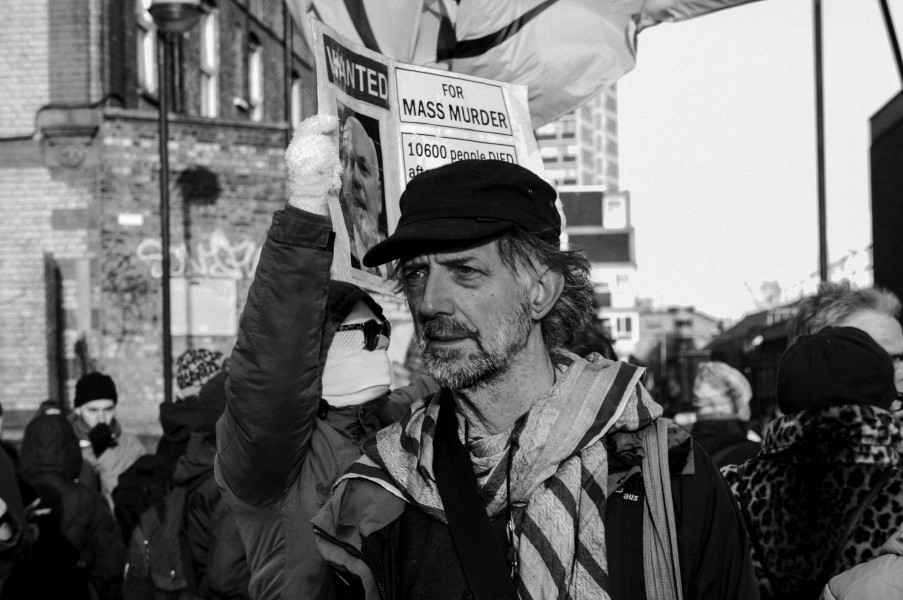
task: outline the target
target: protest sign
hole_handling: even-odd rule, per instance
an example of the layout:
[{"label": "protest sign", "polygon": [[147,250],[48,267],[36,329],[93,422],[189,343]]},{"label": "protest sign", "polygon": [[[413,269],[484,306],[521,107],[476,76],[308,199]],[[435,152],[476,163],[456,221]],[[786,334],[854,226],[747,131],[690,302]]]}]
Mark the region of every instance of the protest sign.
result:
[{"label": "protest sign", "polygon": [[318,79],[318,112],[336,114],[340,123],[340,151],[343,167],[341,194],[330,200],[330,213],[336,233],[333,278],[349,281],[376,293],[390,293],[392,285],[386,282],[387,267],[367,268],[360,262],[367,250],[393,232],[399,218],[398,200],[408,181],[419,173],[453,161],[465,159],[496,159],[517,163],[542,175],[544,169],[531,126],[526,87],[398,62],[349,41],[318,20],[311,19]]}]

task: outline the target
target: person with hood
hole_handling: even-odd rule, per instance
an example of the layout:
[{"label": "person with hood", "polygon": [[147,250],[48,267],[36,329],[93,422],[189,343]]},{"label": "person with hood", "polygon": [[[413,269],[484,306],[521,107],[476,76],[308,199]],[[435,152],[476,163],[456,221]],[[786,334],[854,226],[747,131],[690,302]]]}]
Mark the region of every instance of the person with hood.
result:
[{"label": "person with hood", "polygon": [[694,423],[691,429],[694,438],[710,456],[717,467],[741,463],[756,456],[761,445],[761,439],[749,429],[751,386],[742,373],[721,361],[709,361],[699,364],[693,387]]},{"label": "person with hood", "polygon": [[334,238],[326,208],[328,194],[337,192],[342,166],[338,159],[337,119],[323,116],[302,122],[287,152],[290,198],[284,209],[277,212],[262,248],[256,271],[240,321],[237,341],[231,355],[225,388],[226,408],[217,426],[216,480],[235,515],[251,571],[250,594],[257,600],[282,598],[332,599],[336,592],[326,564],[316,549],[310,520],[324,504],[336,479],[361,455],[361,443],[371,433],[402,416],[413,397],[431,388],[428,380],[416,379],[412,389],[390,391],[391,371],[387,351],[390,327],[379,304],[367,293],[352,284],[329,279]]},{"label": "person with hood", "polygon": [[782,356],[778,370],[777,401],[783,415],[768,424],[759,456],[742,464],[725,467],[723,472],[746,515],[759,586],[763,599],[815,599],[831,577],[875,556],[890,534],[903,524],[903,470],[901,466],[903,440],[899,423],[888,410],[896,395],[893,364],[889,355],[864,331],[851,327],[829,327],[814,334],[801,336]]},{"label": "person with hood", "polygon": [[36,511],[39,531],[30,562],[20,564],[21,568],[4,589],[4,598],[90,598],[88,584],[103,598],[119,597],[125,561],[125,547],[110,509],[99,492],[77,481],[83,461],[78,439],[69,420],[60,414],[39,414],[26,427],[20,451],[20,468],[24,477],[39,495],[40,503]]},{"label": "person with hood", "polygon": [[74,430],[79,439],[83,459],[82,478],[83,483],[96,482],[101,493],[111,509],[114,505],[112,493],[117,486],[119,475],[145,453],[145,448],[136,435],[123,431],[116,417],[118,395],[114,380],[109,376],[99,372],[91,372],[77,380],[72,416]]},{"label": "person with hood", "polygon": [[176,390],[176,402],[161,402],[159,418],[163,432],[156,449],[156,456],[170,460],[174,463],[185,453],[190,435],[196,428],[196,414],[198,407],[198,394],[205,383],[222,371],[224,364],[224,357],[221,352],[202,348],[194,348],[184,351],[176,360],[175,368]]},{"label": "person with hood", "polygon": [[241,600],[250,598],[248,590],[250,574],[234,515],[223,498],[213,476],[216,447],[216,423],[225,408],[225,391],[226,371],[220,371],[204,384],[196,398],[198,404],[193,426],[185,452],[177,462],[173,479],[174,485],[188,487],[186,506],[186,530],[198,594],[202,598]]},{"label": "person with hood", "polygon": [[221,352],[200,348],[185,350],[176,361],[176,402],[161,402],[159,418],[163,433],[157,445],[156,453],[142,455],[119,474],[116,486],[113,491],[114,514],[120,526],[124,541],[128,543],[142,514],[169,491],[173,482],[173,474],[178,460],[185,454],[192,432],[196,430],[200,413],[198,398],[200,387],[223,369],[224,358]]}]

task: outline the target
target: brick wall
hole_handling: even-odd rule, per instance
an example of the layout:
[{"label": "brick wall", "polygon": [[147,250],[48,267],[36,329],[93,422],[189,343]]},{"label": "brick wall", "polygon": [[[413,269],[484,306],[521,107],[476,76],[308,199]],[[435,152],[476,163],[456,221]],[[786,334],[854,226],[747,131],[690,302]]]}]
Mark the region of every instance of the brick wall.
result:
[{"label": "brick wall", "polygon": [[43,69],[50,82],[50,101],[56,103],[85,103],[99,98],[90,98],[90,71],[92,64],[92,56],[96,54],[90,47],[91,39],[92,20],[96,17],[91,14],[87,0],[68,0],[64,2],[54,2],[52,8],[47,14],[49,24],[48,39],[48,59]]},{"label": "brick wall", "polygon": [[[48,397],[72,398],[75,379],[94,367],[112,375],[120,391],[120,418],[127,428],[141,432],[159,432],[157,406],[163,397],[159,260],[147,249],[159,248],[159,164],[155,99],[139,96],[136,76],[134,0],[75,0],[51,15],[47,0],[10,0],[10,16],[0,23],[0,106],[0,282],[0,401],[6,410],[31,410]],[[282,16],[280,0],[264,0],[261,14],[248,16],[239,0],[221,2],[221,38],[226,46],[235,25],[254,30],[264,46],[266,91],[265,124],[253,123],[232,105],[233,87],[244,88],[236,78],[227,88],[221,81],[223,119],[212,120],[187,117],[171,117],[170,134],[172,248],[186,274],[214,279],[228,277],[235,283],[236,316],[245,300],[256,257],[272,215],[286,197],[282,156],[286,143],[283,81]],[[186,112],[197,113],[197,30],[183,38]],[[54,109],[37,112],[52,100],[84,104],[108,93],[125,95],[127,109],[97,108],[87,112],[97,116],[96,124],[82,113]],[[308,50],[296,44],[294,66],[304,81],[304,115],[316,112],[315,81]],[[204,346],[229,352],[235,336],[173,337],[174,357],[188,347]],[[223,54],[222,75],[243,76],[237,61],[245,58],[241,52]],[[49,133],[46,127],[77,124],[78,131]]]},{"label": "brick wall", "polygon": [[[122,397],[131,399],[129,414],[122,414],[123,423],[140,427],[154,427],[163,393],[160,300],[159,254],[152,253],[160,237],[157,122],[139,113],[109,110],[102,134],[104,149],[100,203],[101,258],[97,273],[100,295],[97,327],[99,342],[94,351],[101,366],[115,378]],[[284,129],[185,118],[170,121],[172,273],[233,280],[236,284],[237,300],[235,315],[241,311],[253,273],[255,250],[262,243],[273,212],[283,204],[286,189],[282,157],[285,145]],[[172,337],[174,358],[188,347],[208,347],[229,354],[235,336]],[[142,214],[141,225],[120,225],[119,214]]]},{"label": "brick wall", "polygon": [[[5,408],[31,408],[57,393],[56,373],[51,372],[48,359],[57,349],[49,347],[48,319],[54,308],[48,305],[47,269],[58,269],[63,278],[60,294],[61,312],[71,314],[65,327],[78,329],[75,319],[75,263],[90,254],[89,214],[95,181],[93,170],[50,169],[41,164],[39,151],[35,146],[31,164],[0,162],[0,198],[0,212],[4,217],[0,222],[0,281],[4,282],[0,299],[0,400]],[[75,344],[69,344],[69,354],[63,358],[72,358]]]},{"label": "brick wall", "polygon": [[0,137],[30,135],[34,130],[34,112],[49,101],[49,82],[47,70],[48,50],[48,2],[44,0],[5,0],[3,4],[5,15],[0,21],[0,104]]}]

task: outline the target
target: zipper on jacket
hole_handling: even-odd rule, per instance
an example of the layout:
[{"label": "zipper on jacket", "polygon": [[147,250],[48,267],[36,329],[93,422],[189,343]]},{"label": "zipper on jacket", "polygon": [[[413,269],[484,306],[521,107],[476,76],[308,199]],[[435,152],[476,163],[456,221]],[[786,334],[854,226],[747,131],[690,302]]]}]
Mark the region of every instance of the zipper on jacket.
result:
[{"label": "zipper on jacket", "polygon": [[357,548],[336,538],[314,524],[313,529],[315,534],[334,545],[338,546],[346,551],[352,556],[362,561],[372,573],[381,599],[388,600],[386,591],[382,582],[376,571],[361,551]]}]

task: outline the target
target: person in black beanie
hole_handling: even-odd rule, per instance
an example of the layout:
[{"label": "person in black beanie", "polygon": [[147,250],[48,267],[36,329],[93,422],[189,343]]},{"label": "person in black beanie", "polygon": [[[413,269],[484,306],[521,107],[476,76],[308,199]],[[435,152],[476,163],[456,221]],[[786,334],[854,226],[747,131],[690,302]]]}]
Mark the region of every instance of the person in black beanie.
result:
[{"label": "person in black beanie", "polygon": [[739,466],[726,467],[723,472],[742,508],[747,512],[755,566],[762,598],[816,598],[830,577],[875,556],[884,542],[903,522],[903,437],[898,420],[888,411],[896,395],[892,357],[863,330],[851,327],[830,327],[815,334],[801,336],[782,356],[778,370],[777,395],[779,407],[784,414],[767,427],[759,456]]},{"label": "person in black beanie", "polygon": [[115,417],[118,400],[118,394],[113,378],[100,372],[91,372],[77,380],[72,418],[75,431],[79,438],[83,459],[81,480],[86,483],[96,481],[99,489],[112,509],[112,492],[118,482],[119,475],[147,451],[135,434],[124,432]]}]

